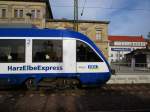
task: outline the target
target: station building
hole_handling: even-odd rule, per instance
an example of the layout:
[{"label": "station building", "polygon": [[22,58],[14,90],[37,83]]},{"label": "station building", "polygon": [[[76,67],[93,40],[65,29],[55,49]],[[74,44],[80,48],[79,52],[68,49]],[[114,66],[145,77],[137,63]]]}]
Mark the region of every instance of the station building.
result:
[{"label": "station building", "polygon": [[[24,24],[31,24],[39,28],[45,28],[64,29],[73,30],[74,24],[74,20],[60,19],[54,19],[53,16],[49,0],[4,0],[0,1],[0,25],[4,24],[2,25],[4,26],[10,24],[16,25],[21,24],[23,24],[23,26],[27,26]],[[94,41],[97,46],[101,49],[105,57],[108,59],[108,27],[109,21],[95,21],[83,20],[79,20],[78,22],[77,20],[78,26],[78,31],[86,35],[92,40]]]},{"label": "station building", "polygon": [[52,19],[53,17],[50,6],[49,1],[50,0],[1,0],[0,3],[0,24],[32,24],[39,28],[45,28],[46,20],[48,18]]},{"label": "station building", "polygon": [[137,49],[141,49],[146,48],[146,45],[147,43],[143,37],[144,36],[112,36],[112,35],[108,37],[109,41],[109,60],[110,64],[112,62],[119,62],[124,60],[125,56],[125,54],[127,54]]}]

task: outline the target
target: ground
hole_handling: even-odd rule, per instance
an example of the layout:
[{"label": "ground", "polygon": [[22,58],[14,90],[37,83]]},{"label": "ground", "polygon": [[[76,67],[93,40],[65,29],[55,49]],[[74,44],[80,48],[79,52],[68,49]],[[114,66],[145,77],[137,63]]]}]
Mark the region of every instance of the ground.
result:
[{"label": "ground", "polygon": [[13,90],[15,89],[0,90],[0,112],[103,112],[105,111],[110,112],[114,111],[114,112],[118,111],[127,112],[133,111],[131,112],[141,112],[145,111],[150,112],[150,86],[149,84],[143,85],[145,84],[134,84],[132,85],[107,85],[97,88],[89,88],[77,89],[53,90],[49,89],[41,88],[37,91],[30,91],[18,89]]}]

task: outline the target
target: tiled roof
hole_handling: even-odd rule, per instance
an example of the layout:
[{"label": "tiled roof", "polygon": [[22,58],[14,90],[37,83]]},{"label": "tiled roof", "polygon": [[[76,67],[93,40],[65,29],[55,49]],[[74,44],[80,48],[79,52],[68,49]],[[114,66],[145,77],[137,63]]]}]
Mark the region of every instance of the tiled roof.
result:
[{"label": "tiled roof", "polygon": [[144,40],[143,36],[114,36],[110,35],[109,37],[108,35],[108,40],[111,41],[122,41],[135,42],[145,42],[145,38]]}]

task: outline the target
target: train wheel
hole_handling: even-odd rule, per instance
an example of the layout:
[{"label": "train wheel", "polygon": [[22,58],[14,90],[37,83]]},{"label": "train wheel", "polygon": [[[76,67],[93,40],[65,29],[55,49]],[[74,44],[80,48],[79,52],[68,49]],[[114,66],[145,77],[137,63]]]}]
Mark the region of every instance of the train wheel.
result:
[{"label": "train wheel", "polygon": [[27,89],[30,90],[36,90],[37,89],[36,80],[34,79],[28,79],[25,83]]}]

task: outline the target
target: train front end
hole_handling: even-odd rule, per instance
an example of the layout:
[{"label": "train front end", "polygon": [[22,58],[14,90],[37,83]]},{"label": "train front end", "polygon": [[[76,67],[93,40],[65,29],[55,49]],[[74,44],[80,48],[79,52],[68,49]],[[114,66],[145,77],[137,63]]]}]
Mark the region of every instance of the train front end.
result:
[{"label": "train front end", "polygon": [[111,76],[111,72],[110,67],[106,59],[100,49],[96,46],[94,42],[92,41],[87,37],[86,36],[79,33],[77,34],[80,34],[75,36],[78,37],[76,43],[76,56],[77,70],[77,74],[79,74],[79,77],[82,84],[89,85],[100,85],[104,84],[109,80]]}]

